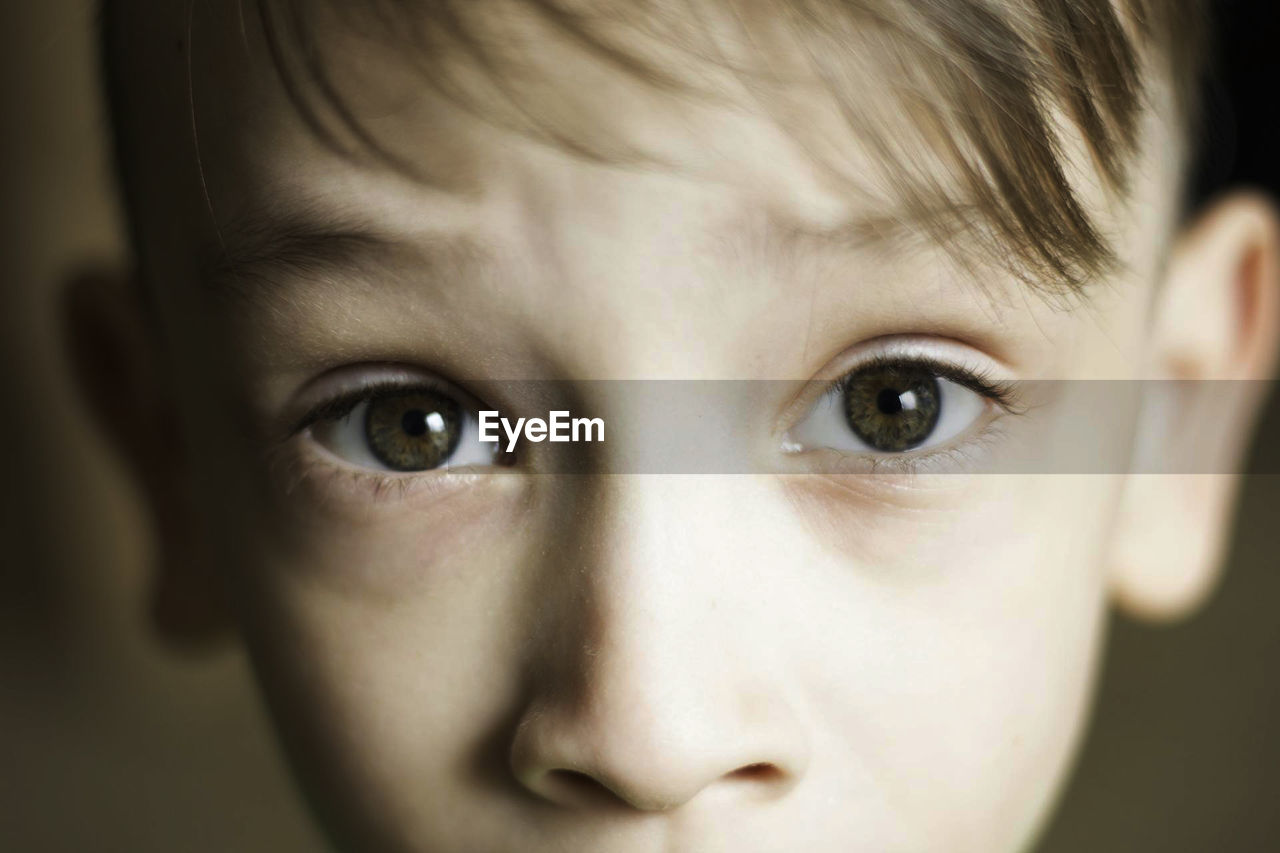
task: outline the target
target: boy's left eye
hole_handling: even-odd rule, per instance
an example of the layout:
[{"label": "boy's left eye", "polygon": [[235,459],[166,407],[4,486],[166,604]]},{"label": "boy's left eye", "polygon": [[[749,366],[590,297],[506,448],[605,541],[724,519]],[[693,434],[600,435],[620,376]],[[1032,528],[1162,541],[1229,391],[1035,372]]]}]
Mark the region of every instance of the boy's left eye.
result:
[{"label": "boy's left eye", "polygon": [[940,374],[936,368],[924,363],[904,362],[872,365],[853,371],[832,386],[787,437],[800,450],[823,448],[849,453],[872,454],[897,454],[937,446],[965,432],[982,416],[987,407],[987,400],[982,394]]}]

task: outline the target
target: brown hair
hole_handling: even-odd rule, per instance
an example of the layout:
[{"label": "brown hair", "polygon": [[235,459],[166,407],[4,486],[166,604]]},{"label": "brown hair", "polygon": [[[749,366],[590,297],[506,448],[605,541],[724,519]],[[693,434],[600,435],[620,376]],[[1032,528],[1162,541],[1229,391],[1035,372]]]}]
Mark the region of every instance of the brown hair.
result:
[{"label": "brown hair", "polygon": [[[1072,292],[1112,267],[1116,255],[1070,182],[1060,115],[1074,125],[1105,188],[1119,195],[1127,189],[1127,167],[1139,144],[1139,123],[1155,84],[1171,84],[1174,108],[1184,120],[1192,118],[1205,29],[1200,0],[717,0],[370,0],[360,4],[295,0],[258,0],[259,15],[281,80],[306,122],[334,148],[349,153],[362,149],[403,167],[355,117],[310,26],[309,15],[322,8],[372,38],[403,44],[434,88],[457,103],[588,158],[617,159],[636,155],[610,147],[531,107],[520,82],[527,69],[507,26],[518,6],[525,23],[549,27],[608,65],[664,91],[698,91],[697,62],[747,76],[755,91],[767,89],[770,81],[738,56],[726,56],[704,26],[713,7],[739,25],[742,42],[767,53],[769,46],[795,46],[874,159],[880,184],[890,186],[909,220],[923,225],[945,246],[960,228],[1029,281],[1050,292]],[[483,110],[476,107],[476,79],[487,81]],[[886,89],[893,98],[865,98],[870,85]]]}]

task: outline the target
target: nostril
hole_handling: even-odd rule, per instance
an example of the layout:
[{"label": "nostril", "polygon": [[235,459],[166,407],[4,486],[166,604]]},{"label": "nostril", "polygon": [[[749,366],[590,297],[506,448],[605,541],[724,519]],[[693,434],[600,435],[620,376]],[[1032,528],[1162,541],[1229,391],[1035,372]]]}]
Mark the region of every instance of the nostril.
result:
[{"label": "nostril", "polygon": [[728,774],[726,778],[744,781],[763,782],[772,782],[781,779],[782,771],[773,764],[766,762],[758,762],[742,766]]},{"label": "nostril", "polygon": [[545,787],[554,800],[562,804],[583,806],[607,804],[611,802],[618,803],[619,799],[611,790],[587,773],[565,769],[554,769],[547,772],[544,778]]},{"label": "nostril", "polygon": [[[565,807],[584,809],[606,809],[621,807],[650,811],[666,811],[677,807],[694,796],[707,785],[715,786],[715,778],[696,786],[678,790],[670,785],[662,788],[651,783],[639,786],[615,785],[605,777],[586,772],[561,767],[544,771],[531,780],[530,789],[549,802]],[[778,765],[770,762],[752,762],[717,777],[725,793],[736,787],[741,793],[766,798],[776,797],[789,788],[790,775]]]}]

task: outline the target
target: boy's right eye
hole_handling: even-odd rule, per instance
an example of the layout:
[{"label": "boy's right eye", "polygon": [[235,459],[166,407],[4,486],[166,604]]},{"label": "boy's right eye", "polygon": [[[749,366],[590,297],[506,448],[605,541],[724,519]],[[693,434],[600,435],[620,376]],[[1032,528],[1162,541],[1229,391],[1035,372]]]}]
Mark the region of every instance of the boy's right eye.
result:
[{"label": "boy's right eye", "polygon": [[465,396],[437,387],[384,387],[370,389],[327,404],[322,412],[311,420],[308,430],[312,439],[343,461],[365,468],[382,471],[413,472],[460,466],[486,466],[495,464],[498,444],[480,442],[476,407],[464,402]]}]

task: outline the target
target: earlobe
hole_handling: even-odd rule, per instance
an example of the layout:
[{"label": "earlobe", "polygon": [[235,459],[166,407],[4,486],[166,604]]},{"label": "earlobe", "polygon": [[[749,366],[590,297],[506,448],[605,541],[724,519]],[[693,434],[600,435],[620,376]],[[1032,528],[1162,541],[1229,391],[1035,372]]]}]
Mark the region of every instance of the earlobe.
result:
[{"label": "earlobe", "polygon": [[1115,604],[1134,615],[1150,619],[1173,619],[1194,611],[1211,594],[1220,575],[1239,478],[1238,471],[1273,375],[1280,333],[1280,224],[1274,207],[1266,198],[1240,193],[1219,201],[1187,230],[1173,250],[1166,278],[1157,294],[1142,393],[1147,414],[1136,438],[1134,471],[1126,479],[1111,554],[1111,585]]},{"label": "earlobe", "polygon": [[197,544],[189,498],[183,480],[184,465],[171,399],[158,369],[159,348],[148,323],[142,288],[129,276],[102,269],[81,271],[68,279],[63,294],[63,326],[76,385],[97,426],[141,488],[154,522],[158,560],[154,573],[151,612],[153,625],[162,637],[184,647],[201,646],[228,632],[223,598]]}]

